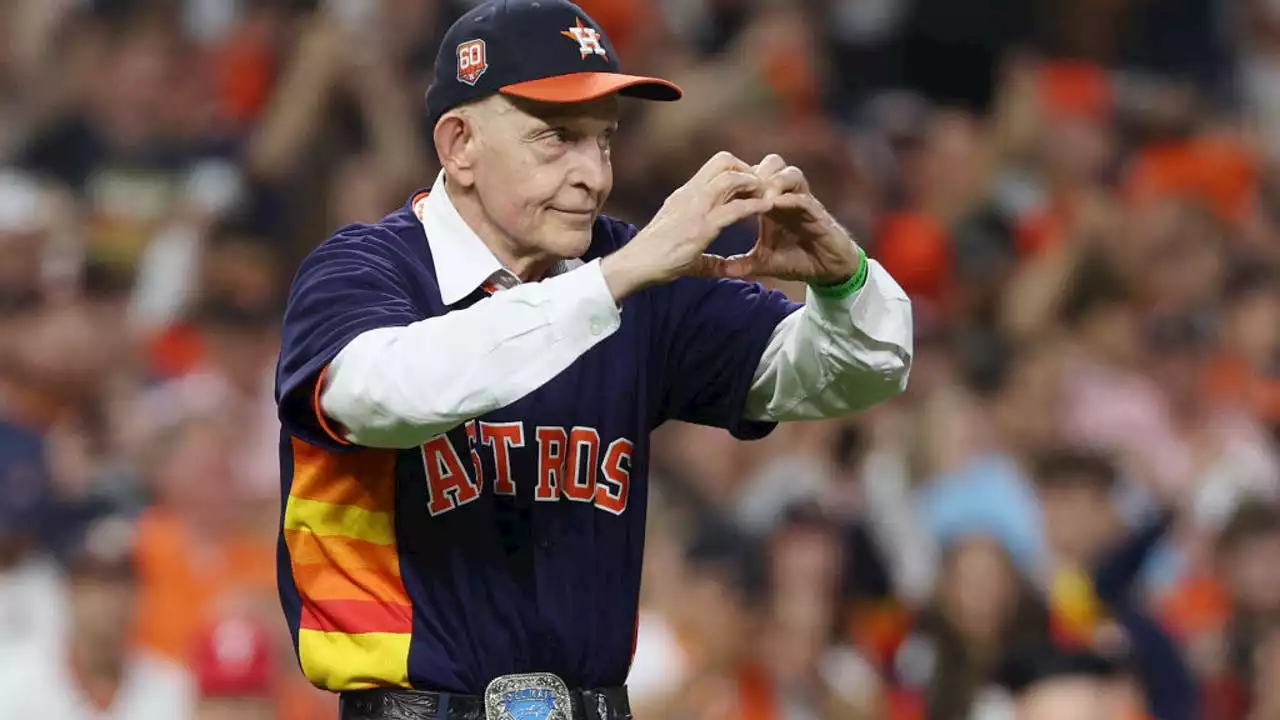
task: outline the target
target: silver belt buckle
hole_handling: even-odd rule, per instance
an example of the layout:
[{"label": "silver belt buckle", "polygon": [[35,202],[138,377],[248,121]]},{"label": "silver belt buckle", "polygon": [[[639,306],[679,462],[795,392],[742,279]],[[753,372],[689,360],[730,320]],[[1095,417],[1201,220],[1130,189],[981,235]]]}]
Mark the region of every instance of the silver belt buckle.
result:
[{"label": "silver belt buckle", "polygon": [[556,675],[549,673],[531,673],[499,676],[490,682],[486,689],[484,697],[485,702],[486,720],[572,720],[572,709],[570,693],[564,681]]}]

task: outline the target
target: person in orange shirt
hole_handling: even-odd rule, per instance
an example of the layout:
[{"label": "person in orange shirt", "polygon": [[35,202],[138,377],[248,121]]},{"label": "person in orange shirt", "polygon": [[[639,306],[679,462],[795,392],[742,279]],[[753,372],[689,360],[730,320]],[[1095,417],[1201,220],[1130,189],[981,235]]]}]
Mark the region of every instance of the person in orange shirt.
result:
[{"label": "person in orange shirt", "polygon": [[141,613],[135,641],[157,654],[184,663],[201,627],[211,615],[234,605],[261,607],[274,605],[275,576],[273,543],[258,528],[245,528],[245,518],[253,516],[233,477],[230,464],[236,451],[225,429],[217,420],[197,419],[181,423],[158,443],[162,450],[154,462],[152,478],[159,504],[146,512],[139,523],[138,547],[141,587]]}]

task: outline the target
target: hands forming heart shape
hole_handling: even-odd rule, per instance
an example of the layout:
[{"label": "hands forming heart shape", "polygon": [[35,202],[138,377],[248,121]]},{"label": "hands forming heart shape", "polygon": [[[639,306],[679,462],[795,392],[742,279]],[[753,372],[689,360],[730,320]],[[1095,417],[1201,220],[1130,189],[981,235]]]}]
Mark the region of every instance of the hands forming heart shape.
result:
[{"label": "hands forming heart shape", "polygon": [[[852,278],[860,269],[862,254],[856,243],[813,195],[803,172],[776,155],[767,156],[753,167],[725,151],[711,158],[690,180],[670,195],[648,225],[604,264],[607,280],[617,297],[623,297],[643,287],[668,282],[680,277],[765,278],[802,281],[817,286],[836,286]],[[728,226],[754,216],[759,220],[757,244],[747,253],[726,258],[705,253],[708,246]]]},{"label": "hands forming heart shape", "polygon": [[757,245],[748,253],[723,259],[718,274],[727,277],[766,277],[784,280],[796,280],[821,285],[834,285],[848,280],[857,270],[861,260],[857,244],[812,194],[807,179],[799,168],[788,165],[779,155],[771,154],[750,170],[764,183],[764,199],[770,203],[770,209],[760,215]]}]

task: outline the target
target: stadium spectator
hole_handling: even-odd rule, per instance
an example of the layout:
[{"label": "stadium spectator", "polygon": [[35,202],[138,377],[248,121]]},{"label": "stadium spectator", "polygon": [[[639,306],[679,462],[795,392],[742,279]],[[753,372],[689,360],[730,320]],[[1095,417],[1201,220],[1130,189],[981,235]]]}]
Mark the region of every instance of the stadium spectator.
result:
[{"label": "stadium spectator", "polygon": [[66,594],[61,571],[43,545],[47,537],[42,525],[48,522],[52,510],[51,481],[45,447],[39,434],[6,422],[0,422],[0,629],[0,666],[7,666],[11,660],[24,659],[46,653],[61,645],[65,637]]},{"label": "stadium spectator", "polygon": [[999,703],[990,692],[1002,663],[1011,655],[1048,644],[1051,631],[1048,612],[1039,593],[1022,578],[1004,547],[988,537],[972,535],[958,537],[945,553],[936,599],[915,619],[914,629],[896,652],[891,670],[895,685],[893,717],[916,718],[964,718]]},{"label": "stadium spectator", "polygon": [[272,633],[253,620],[241,617],[228,617],[210,623],[197,637],[191,665],[197,686],[198,698],[196,720],[273,720],[277,715],[276,700],[277,694],[276,657]]},{"label": "stadium spectator", "polygon": [[262,528],[260,516],[246,515],[245,490],[238,485],[233,469],[234,455],[230,451],[231,430],[222,421],[196,417],[181,422],[163,435],[153,461],[154,492],[160,503],[148,509],[139,522],[137,542],[140,562],[140,620],[137,640],[148,649],[175,662],[184,662],[201,627],[229,605],[258,607],[273,604],[275,575],[269,528]]},{"label": "stadium spectator", "polygon": [[80,511],[60,520],[76,527],[59,554],[69,581],[69,615],[66,632],[55,651],[10,657],[11,666],[0,689],[0,703],[15,717],[42,717],[72,720],[96,718],[156,720],[186,717],[191,713],[191,689],[187,674],[178,666],[137,650],[130,645],[130,634],[138,618],[137,571],[134,555],[136,528],[131,520],[94,505],[76,507]]},{"label": "stadium spectator", "polygon": [[1013,716],[1019,720],[1063,720],[1087,717],[1102,720],[1130,720],[1144,717],[1134,710],[1137,693],[1123,664],[1114,658],[1086,651],[1063,651],[1050,648],[1037,648],[1010,659],[1001,670],[1001,683],[1013,698]]},{"label": "stadium spectator", "polygon": [[1061,432],[1055,412],[1061,400],[1060,361],[1053,354],[1039,349],[1019,355],[991,358],[975,368],[973,382],[994,386],[990,406],[991,430],[961,467],[934,480],[922,497],[922,511],[931,533],[943,543],[970,532],[989,532],[1003,542],[1024,573],[1041,572],[1045,548],[1039,508],[1030,474],[1035,455],[1055,444]]},{"label": "stadium spectator", "polygon": [[1069,450],[1049,451],[1036,459],[1034,476],[1044,518],[1048,560],[1045,568],[1048,596],[1055,624],[1055,633],[1062,642],[1090,645],[1101,622],[1103,610],[1093,585],[1093,569],[1120,537],[1121,523],[1115,502],[1116,470],[1105,457]]}]

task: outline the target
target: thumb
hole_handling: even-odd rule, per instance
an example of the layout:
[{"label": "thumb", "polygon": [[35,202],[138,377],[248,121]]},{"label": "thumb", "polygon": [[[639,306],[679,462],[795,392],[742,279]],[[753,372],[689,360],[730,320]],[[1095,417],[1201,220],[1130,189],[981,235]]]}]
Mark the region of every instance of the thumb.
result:
[{"label": "thumb", "polygon": [[708,278],[744,278],[750,276],[753,270],[753,261],[748,255],[735,255],[727,258],[710,254],[702,254],[693,264],[687,272],[688,276]]},{"label": "thumb", "polygon": [[755,270],[755,266],[754,257],[748,254],[739,254],[723,259],[720,269],[721,273],[720,277],[733,278],[745,278],[753,274]]},{"label": "thumb", "polygon": [[723,277],[727,259],[717,255],[703,253],[696,259],[682,275],[690,277],[713,278]]}]

